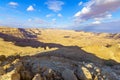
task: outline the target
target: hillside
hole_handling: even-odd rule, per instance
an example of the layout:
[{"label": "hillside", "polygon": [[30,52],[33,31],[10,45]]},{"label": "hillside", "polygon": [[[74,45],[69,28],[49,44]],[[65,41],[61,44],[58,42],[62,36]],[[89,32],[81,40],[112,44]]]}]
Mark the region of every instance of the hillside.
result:
[{"label": "hillside", "polygon": [[[38,77],[42,79],[32,79],[35,80],[114,80],[120,80],[120,75],[119,77],[120,71],[119,72],[120,64],[120,33],[113,34],[103,33],[96,33],[80,31],[68,30],[48,29],[28,28],[26,29],[20,28],[0,27],[0,71],[3,71],[3,72],[4,73],[0,72],[0,75],[3,75],[0,80],[6,76],[11,76],[10,74],[16,73],[15,74],[17,78],[11,80],[31,80],[34,76],[34,78]],[[65,76],[67,75],[71,75],[71,79],[67,79],[69,78]],[[16,72],[10,72],[17,69],[18,68],[17,74]],[[53,75],[55,76],[51,78],[52,74]],[[6,71],[5,73],[4,71],[5,69]],[[84,78],[83,76],[79,75],[84,75]],[[83,73],[80,72],[83,71]],[[112,71],[112,73],[109,72]],[[41,74],[36,74],[39,73]],[[21,79],[16,79],[19,78]]]},{"label": "hillside", "polygon": [[[48,47],[48,49],[51,48],[59,48],[59,46],[76,46],[80,47],[84,50],[88,52],[92,53],[101,58],[109,60],[110,59],[117,60],[115,61],[120,62],[120,58],[119,60],[120,54],[119,56],[120,52],[120,35],[118,34],[99,33],[93,33],[80,31],[66,30],[48,29],[31,29],[13,28],[9,28],[1,27],[0,30],[0,48],[1,46],[2,51],[0,51],[1,55],[2,53],[4,54],[5,52],[7,56],[8,52],[9,54],[20,53],[35,53],[40,51],[44,51],[45,48]],[[3,50],[2,48],[3,46],[4,48]],[[59,44],[61,45],[56,45]],[[25,49],[27,50],[24,50]]]}]

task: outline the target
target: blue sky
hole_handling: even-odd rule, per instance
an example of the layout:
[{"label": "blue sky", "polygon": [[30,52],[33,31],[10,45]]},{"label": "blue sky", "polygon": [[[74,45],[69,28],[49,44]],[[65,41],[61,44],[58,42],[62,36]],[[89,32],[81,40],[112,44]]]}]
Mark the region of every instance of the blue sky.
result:
[{"label": "blue sky", "polygon": [[76,29],[88,31],[99,32],[120,32],[120,28],[119,30],[120,24],[120,0],[73,0],[75,1],[71,0],[0,0],[0,25],[7,26],[19,27],[26,28],[32,27],[41,28],[53,28],[72,29]]}]

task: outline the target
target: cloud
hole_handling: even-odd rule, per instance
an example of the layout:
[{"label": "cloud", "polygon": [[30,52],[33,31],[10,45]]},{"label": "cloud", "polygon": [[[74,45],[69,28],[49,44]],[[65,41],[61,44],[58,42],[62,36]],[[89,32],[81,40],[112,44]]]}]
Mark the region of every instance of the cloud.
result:
[{"label": "cloud", "polygon": [[62,14],[60,13],[57,14],[58,17],[62,17]]},{"label": "cloud", "polygon": [[18,5],[18,3],[16,2],[9,2],[8,4],[13,7],[19,6]]},{"label": "cloud", "polygon": [[106,32],[115,33],[119,33],[120,31],[119,24],[120,26],[120,20],[116,21],[113,21],[100,24],[96,24],[98,25],[94,24],[88,25],[84,27],[86,28],[82,29],[86,31],[99,32]]},{"label": "cloud", "polygon": [[100,24],[102,22],[98,21],[94,21],[94,22],[91,23],[93,24]]},{"label": "cloud", "polygon": [[104,17],[97,17],[93,19],[99,21],[100,21],[108,19],[111,19],[113,17],[111,16],[113,15],[109,14]]},{"label": "cloud", "polygon": [[47,14],[46,17],[48,18],[53,16],[53,14]]},{"label": "cloud", "polygon": [[78,3],[78,6],[80,6],[84,3],[82,1]]},{"label": "cloud", "polygon": [[113,20],[115,21],[103,22],[99,24],[91,24],[91,23],[83,25],[79,25],[75,26],[77,25],[71,25],[73,26],[66,28],[69,29],[70,28],[74,30],[81,30],[91,32],[101,32],[114,33],[119,33],[120,31],[120,27],[119,29],[120,25],[119,27],[120,23],[120,20]]},{"label": "cloud", "polygon": [[55,22],[56,20],[57,19],[53,18],[52,21]]},{"label": "cloud", "polygon": [[118,10],[116,9],[120,8],[120,0],[92,0],[88,2],[87,2],[83,8],[81,8],[83,9],[79,11],[73,16],[75,17],[81,21],[85,21],[90,19],[99,18],[103,18],[107,16],[111,17],[109,16],[112,16],[107,14],[109,14],[113,11]]},{"label": "cloud", "polygon": [[53,18],[51,24],[54,26],[56,23],[56,18]]},{"label": "cloud", "polygon": [[42,19],[37,17],[32,17],[34,18],[29,18],[29,19],[21,23],[22,26],[25,27],[46,27],[50,24],[48,22]]},{"label": "cloud", "polygon": [[35,10],[33,6],[31,5],[25,10],[30,11],[34,11]]},{"label": "cloud", "polygon": [[46,21],[40,18],[30,18],[29,17],[28,22],[31,22],[37,24],[46,24]]},{"label": "cloud", "polygon": [[49,9],[55,12],[61,11],[62,7],[64,4],[65,3],[59,0],[48,0],[45,4],[47,5]]},{"label": "cloud", "polygon": [[104,21],[110,19],[112,19],[112,15],[110,14],[109,14],[104,17],[100,17],[94,18],[95,21],[91,23],[94,24],[100,24]]}]

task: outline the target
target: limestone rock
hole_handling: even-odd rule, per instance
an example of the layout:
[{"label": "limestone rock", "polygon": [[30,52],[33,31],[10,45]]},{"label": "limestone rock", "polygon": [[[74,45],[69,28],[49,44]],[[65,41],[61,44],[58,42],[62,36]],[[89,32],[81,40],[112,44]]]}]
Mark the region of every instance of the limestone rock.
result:
[{"label": "limestone rock", "polygon": [[40,74],[36,74],[33,78],[32,80],[42,80],[42,78]]},{"label": "limestone rock", "polygon": [[76,69],[76,76],[79,78],[77,79],[83,80],[87,80],[87,79],[82,70],[81,67],[78,67],[77,71]]},{"label": "limestone rock", "polygon": [[48,68],[45,70],[44,69],[43,76],[44,76],[48,79],[52,79],[54,74],[54,71],[52,69]]},{"label": "limestone rock", "polygon": [[93,68],[93,64],[91,63],[87,64],[84,65],[88,68]]},{"label": "limestone rock", "polygon": [[0,75],[3,75],[5,72],[3,67],[0,67]]},{"label": "limestone rock", "polygon": [[17,69],[15,70],[19,72],[22,68],[23,70],[23,66],[22,62],[18,59],[17,59],[12,63],[14,64],[14,68]]},{"label": "limestone rock", "polygon": [[90,72],[87,68],[83,67],[81,67],[82,70],[84,74],[87,79],[88,80],[92,80],[92,76]]},{"label": "limestone rock", "polygon": [[32,78],[32,77],[29,71],[22,71],[20,72],[21,76],[21,79],[24,80],[31,80]]},{"label": "limestone rock", "polygon": [[20,74],[14,70],[8,73],[3,75],[0,80],[20,80]]},{"label": "limestone rock", "polygon": [[14,69],[14,66],[10,64],[7,64],[3,66],[4,70],[6,70],[6,72],[10,72],[11,71]]},{"label": "limestone rock", "polygon": [[77,80],[77,79],[73,71],[68,69],[66,69],[62,72],[62,76],[64,80]]},{"label": "limestone rock", "polygon": [[36,63],[32,65],[32,69],[31,67],[33,73],[39,73],[41,69],[39,63],[36,62]]},{"label": "limestone rock", "polygon": [[105,76],[107,76],[105,78],[109,80],[120,80],[119,76],[114,72],[113,71],[110,67],[106,67],[102,68],[102,69],[101,73]]}]

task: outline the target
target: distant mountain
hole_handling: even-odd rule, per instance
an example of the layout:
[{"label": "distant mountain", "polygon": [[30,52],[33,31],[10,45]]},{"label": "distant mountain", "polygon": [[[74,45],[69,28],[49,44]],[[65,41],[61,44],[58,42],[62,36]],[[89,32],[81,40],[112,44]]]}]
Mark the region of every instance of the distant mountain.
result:
[{"label": "distant mountain", "polygon": [[[1,33],[13,36],[26,39],[37,39],[37,35],[38,37],[41,33],[41,30],[43,29],[35,28],[26,28],[28,29],[22,28],[18,28],[4,27],[0,27],[0,33]],[[91,32],[87,32],[76,30],[74,31],[82,33],[80,34],[83,35],[81,34],[86,35],[92,36],[93,35],[100,36],[104,37],[109,38],[119,39],[120,37],[120,33],[113,33],[115,34],[107,33],[99,33]],[[54,29],[49,29],[52,30]]]}]

